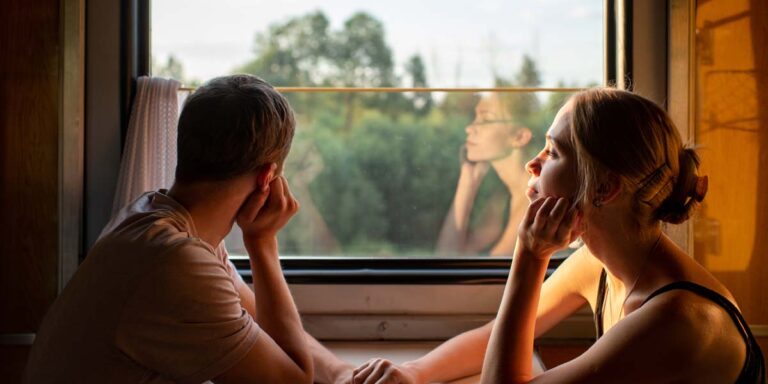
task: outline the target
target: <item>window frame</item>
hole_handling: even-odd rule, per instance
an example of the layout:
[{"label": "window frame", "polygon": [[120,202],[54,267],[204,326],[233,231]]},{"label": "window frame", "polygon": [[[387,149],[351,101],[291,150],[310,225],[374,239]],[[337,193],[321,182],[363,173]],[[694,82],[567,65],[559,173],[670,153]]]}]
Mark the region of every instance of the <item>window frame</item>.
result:
[{"label": "window frame", "polygon": [[[342,257],[284,256],[280,259],[286,280],[291,284],[337,284],[342,285],[367,284],[396,285],[400,284],[419,285],[459,284],[476,285],[505,285],[511,265],[511,258],[469,257],[437,258],[416,258],[400,257],[390,258],[368,257]],[[250,264],[247,256],[229,256],[239,273],[247,283],[252,283]],[[548,277],[563,262],[563,258],[552,258],[546,271]]]},{"label": "window frame", "polygon": [[[360,258],[282,257],[281,263],[306,327],[312,333],[324,340],[444,339],[488,321],[495,315],[511,263],[510,258],[478,258],[384,259]],[[101,228],[108,220],[129,113],[129,108],[137,76],[149,74],[150,29],[149,0],[125,0],[107,7],[88,3],[86,105],[86,147],[85,204],[83,226],[85,254],[95,241]],[[668,101],[672,107],[678,108],[687,103],[688,94],[682,88],[668,89],[667,72],[671,78],[685,56],[667,58],[667,45],[671,50],[675,33],[686,35],[688,26],[673,26],[672,20],[680,4],[690,0],[651,0],[653,10],[663,10],[664,19],[670,11],[669,24],[657,23],[634,29],[622,21],[629,16],[631,20],[638,20],[638,7],[647,3],[628,0],[604,0],[604,41],[605,83],[623,87],[634,86],[635,90],[661,103]],[[592,318],[582,310],[539,342],[551,342],[587,345],[593,341]],[[662,29],[662,44],[633,57],[631,52],[642,47],[632,41],[643,29]],[[650,60],[661,64],[663,77],[649,73],[641,59],[652,52]],[[250,268],[247,257],[235,257],[231,259],[243,277],[248,281]],[[420,325],[428,324],[433,331],[423,335]],[[554,259],[547,271],[552,272],[561,262]],[[690,231],[684,229],[681,236],[672,238],[685,240]],[[688,125],[677,125],[684,131]],[[686,249],[687,243],[677,241]],[[111,35],[103,37],[105,29]]]},{"label": "window frame", "polygon": [[[328,257],[287,256],[280,259],[288,283],[315,284],[352,284],[356,282],[365,282],[389,284],[432,284],[436,283],[465,284],[504,284],[511,265],[511,258],[460,258],[450,257],[418,258]],[[628,16],[631,20],[632,12],[626,10],[632,8],[632,0],[603,0],[604,14],[604,84],[631,84],[631,39],[631,23],[622,23]],[[130,26],[123,34],[124,57],[131,59],[126,67],[122,68],[125,89],[124,100],[132,100],[137,76],[149,75],[151,55],[151,27],[150,0],[126,0],[123,10],[125,23]],[[247,258],[232,255],[231,259],[243,277],[249,279],[250,269]],[[121,143],[125,141],[125,131],[130,103],[124,103],[122,120]],[[459,88],[429,87],[430,91],[453,91],[470,92],[479,90],[475,88]],[[536,87],[520,89],[518,91],[553,91],[561,88]],[[553,258],[548,268],[549,275],[561,262]],[[484,89],[490,91],[504,91],[504,88]],[[403,91],[414,91],[410,88],[396,88]],[[366,88],[359,91],[376,91],[376,89]],[[379,91],[390,92],[394,90],[385,88]],[[574,90],[569,88],[562,88],[565,92]],[[285,91],[294,91],[288,87]]]}]

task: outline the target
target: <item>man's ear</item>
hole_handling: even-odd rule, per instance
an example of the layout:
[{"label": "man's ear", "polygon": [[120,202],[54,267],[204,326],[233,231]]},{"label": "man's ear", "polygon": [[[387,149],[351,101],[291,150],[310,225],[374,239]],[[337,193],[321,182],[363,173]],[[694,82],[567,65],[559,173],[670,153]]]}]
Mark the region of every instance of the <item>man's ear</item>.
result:
[{"label": "man's ear", "polygon": [[622,185],[619,177],[611,172],[603,177],[603,180],[598,184],[596,193],[598,198],[600,199],[602,203],[607,203],[615,199],[620,193],[622,189]]},{"label": "man's ear", "polygon": [[530,141],[532,137],[532,134],[529,128],[525,127],[519,127],[515,131],[511,133],[511,137],[510,138],[512,146],[517,147],[523,147],[527,145]]},{"label": "man's ear", "polygon": [[258,168],[256,172],[257,182],[258,187],[262,188],[262,189],[266,187],[272,181],[275,176],[275,172],[277,168],[277,164],[273,162],[269,163],[263,165]]}]

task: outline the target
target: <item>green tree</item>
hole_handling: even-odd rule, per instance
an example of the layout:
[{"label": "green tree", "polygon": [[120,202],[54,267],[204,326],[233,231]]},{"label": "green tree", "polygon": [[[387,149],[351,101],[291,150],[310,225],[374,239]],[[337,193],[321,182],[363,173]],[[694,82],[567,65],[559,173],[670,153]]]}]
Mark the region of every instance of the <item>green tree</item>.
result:
[{"label": "green tree", "polygon": [[[428,85],[425,65],[420,55],[416,54],[411,57],[406,64],[405,69],[411,80],[411,86],[415,88],[426,88]],[[434,103],[431,92],[416,92],[411,99],[415,113],[419,116],[423,116],[429,113],[433,106]]]},{"label": "green tree", "polygon": [[236,72],[242,72],[256,75],[276,86],[309,86],[322,84],[324,80],[323,74],[320,70],[324,61],[328,59],[328,53],[331,45],[328,19],[320,10],[303,16],[292,18],[284,23],[277,23],[270,26],[267,32],[256,34],[254,51],[256,58],[242,66],[235,69]]},{"label": "green tree", "polygon": [[[508,105],[513,118],[525,125],[531,125],[533,119],[537,118],[540,107],[540,103],[538,98],[535,93],[525,92],[517,92],[504,95],[505,103]],[[501,87],[537,87],[541,85],[540,75],[535,61],[527,55],[524,55],[521,67],[511,81],[496,75],[495,85]]]},{"label": "green tree", "polygon": [[516,75],[514,80],[515,84],[521,86],[532,87],[536,87],[541,85],[541,81],[539,72],[536,64],[534,60],[528,55],[523,55],[523,62],[519,71]]},{"label": "green tree", "polygon": [[[352,87],[389,87],[399,85],[399,80],[395,74],[392,52],[386,41],[384,26],[379,20],[364,12],[358,12],[347,19],[340,30],[332,31],[328,19],[321,10],[309,14],[289,19],[285,22],[271,25],[266,32],[257,34],[255,41],[255,58],[234,71],[255,74],[277,86],[329,86]],[[340,93],[320,104],[315,103],[320,99],[304,95],[287,95],[295,108],[310,114],[319,109],[332,108],[329,103],[335,103],[343,106],[345,132],[349,130],[365,109],[379,109],[395,120],[408,106],[403,95],[395,93]]]},{"label": "green tree", "polygon": [[391,50],[385,40],[385,30],[383,24],[372,16],[364,12],[358,12],[350,17],[344,24],[343,29],[335,33],[332,57],[336,65],[336,72],[332,79],[333,85],[340,86],[369,87],[387,87],[395,85],[394,67]]},{"label": "green tree", "polygon": [[[350,17],[344,24],[343,29],[335,33],[334,46],[332,57],[335,63],[336,74],[331,79],[332,84],[337,86],[358,87],[391,87],[397,85],[397,80],[394,74],[394,67],[391,49],[386,43],[384,26],[379,20],[364,12],[358,12]],[[358,107],[361,102],[367,107],[376,107],[386,112],[391,116],[397,115],[393,111],[399,109],[402,95],[390,93],[374,93],[368,94],[346,93],[343,100],[346,112],[344,125],[344,129],[348,131],[357,117]]]},{"label": "green tree", "polygon": [[[547,117],[550,116],[554,117],[559,110],[564,104],[572,94],[568,92],[551,92],[542,107],[542,111]],[[557,84],[557,88],[564,88],[569,86],[565,84],[562,80],[559,80]]]}]

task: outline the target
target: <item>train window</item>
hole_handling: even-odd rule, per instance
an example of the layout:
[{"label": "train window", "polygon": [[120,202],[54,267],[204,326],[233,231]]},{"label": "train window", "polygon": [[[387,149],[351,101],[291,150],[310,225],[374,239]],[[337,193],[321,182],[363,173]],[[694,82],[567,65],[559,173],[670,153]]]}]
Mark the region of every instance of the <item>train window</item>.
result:
[{"label": "train window", "polygon": [[[233,73],[252,73],[279,87],[291,102],[298,116],[298,131],[284,171],[303,208],[280,235],[281,254],[301,257],[385,258],[510,257],[517,225],[527,205],[525,162],[542,148],[545,132],[562,102],[577,89],[599,84],[604,80],[604,3],[596,0],[520,2],[496,0],[481,1],[470,6],[441,1],[370,2],[353,6],[343,1],[312,2],[301,0],[265,4],[249,1],[232,1],[212,7],[208,2],[167,0],[151,2],[151,73],[179,79],[187,92],[211,77]],[[225,239],[231,255],[245,255],[238,227]]]}]

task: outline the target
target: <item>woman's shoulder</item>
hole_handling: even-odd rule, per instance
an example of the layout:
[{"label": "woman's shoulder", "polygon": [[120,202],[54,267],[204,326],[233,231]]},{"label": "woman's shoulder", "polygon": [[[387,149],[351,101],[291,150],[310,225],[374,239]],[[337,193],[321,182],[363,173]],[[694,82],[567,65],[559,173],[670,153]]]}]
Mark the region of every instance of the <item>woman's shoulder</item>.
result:
[{"label": "woman's shoulder", "polygon": [[[673,257],[669,258],[667,264],[660,267],[666,269],[665,278],[666,281],[660,281],[657,290],[674,283],[678,287],[686,288],[692,285],[702,287],[721,296],[738,308],[735,298],[726,286],[722,283],[703,266],[697,262],[694,258],[681,250],[678,250]],[[702,303],[714,304],[711,300],[704,299]],[[690,291],[695,290],[695,288],[687,290]]]},{"label": "woman's shoulder", "polygon": [[[719,304],[715,296],[705,292],[715,293],[729,302],[730,300],[712,287],[686,282],[676,282],[673,289],[665,289],[648,300],[637,312],[646,312],[646,316],[654,319],[658,329],[674,330],[664,344],[676,343],[688,347],[687,356],[683,357],[691,366],[706,367],[716,367],[720,371],[739,373],[745,357],[745,342],[726,305]],[[703,290],[685,288],[690,286],[706,288]]]},{"label": "woman's shoulder", "polygon": [[[692,292],[683,290],[671,290],[654,297],[608,330],[591,349],[594,365],[615,375],[649,375],[648,381],[654,381],[661,377],[674,378],[688,382],[734,382],[741,370],[745,357],[744,341],[725,311],[706,299]],[[645,368],[635,373],[626,365],[631,363]]]},{"label": "woman's shoulder", "polygon": [[691,292],[674,290],[655,297],[610,328],[587,352],[569,364],[568,369],[582,375],[585,382],[603,382],[622,381],[616,378],[633,378],[638,382],[676,381],[685,382],[734,382],[741,370],[745,359],[744,343],[733,325],[728,325],[727,315]]}]

